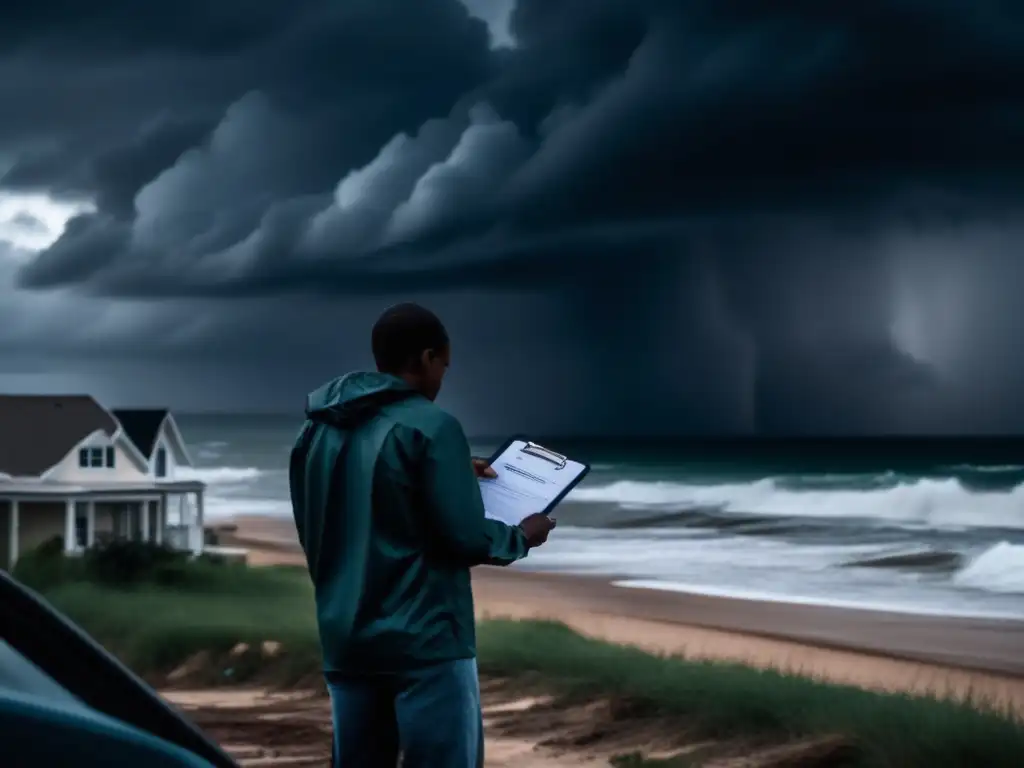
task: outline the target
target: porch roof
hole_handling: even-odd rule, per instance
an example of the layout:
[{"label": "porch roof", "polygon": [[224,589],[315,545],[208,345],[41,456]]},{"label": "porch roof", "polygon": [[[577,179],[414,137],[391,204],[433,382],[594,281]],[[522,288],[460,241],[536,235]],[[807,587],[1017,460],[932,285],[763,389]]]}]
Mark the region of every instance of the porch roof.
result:
[{"label": "porch roof", "polygon": [[125,497],[150,496],[164,494],[201,493],[205,490],[205,484],[199,481],[188,481],[136,483],[91,483],[87,485],[33,480],[0,480],[0,499],[19,498],[79,498],[86,499],[97,496],[108,497]]}]

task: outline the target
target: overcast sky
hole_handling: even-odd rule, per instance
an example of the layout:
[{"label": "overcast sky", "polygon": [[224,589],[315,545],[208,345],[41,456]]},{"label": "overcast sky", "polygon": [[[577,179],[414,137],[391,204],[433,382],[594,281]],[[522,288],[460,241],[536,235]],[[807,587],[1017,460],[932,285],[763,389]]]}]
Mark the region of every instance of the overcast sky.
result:
[{"label": "overcast sky", "polygon": [[168,405],[180,409],[299,411],[305,393],[330,376],[369,365],[368,328],[386,305],[411,298],[434,308],[451,329],[454,361],[444,401],[475,433],[526,430],[563,433],[984,433],[1024,431],[1024,218],[1024,5],[996,0],[862,0],[858,3],[734,0],[252,0],[59,3],[39,0],[0,11],[0,392],[90,391],[110,405]]}]

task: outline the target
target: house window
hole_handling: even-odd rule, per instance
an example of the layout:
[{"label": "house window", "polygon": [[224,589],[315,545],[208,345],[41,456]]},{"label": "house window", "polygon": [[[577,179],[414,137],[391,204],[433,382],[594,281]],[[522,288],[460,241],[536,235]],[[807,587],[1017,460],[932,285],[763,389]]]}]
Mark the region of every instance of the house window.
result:
[{"label": "house window", "polygon": [[82,508],[83,505],[76,505],[75,532],[76,530],[76,543],[78,548],[84,548],[88,546],[88,519],[87,510]]},{"label": "house window", "polygon": [[155,468],[154,473],[156,477],[165,477],[167,473],[167,453],[165,448],[161,447],[157,451],[155,459]]},{"label": "house window", "polygon": [[79,466],[83,468],[102,468],[105,466],[113,468],[114,464],[114,455],[113,448],[92,447],[90,448],[82,448],[79,452]]}]

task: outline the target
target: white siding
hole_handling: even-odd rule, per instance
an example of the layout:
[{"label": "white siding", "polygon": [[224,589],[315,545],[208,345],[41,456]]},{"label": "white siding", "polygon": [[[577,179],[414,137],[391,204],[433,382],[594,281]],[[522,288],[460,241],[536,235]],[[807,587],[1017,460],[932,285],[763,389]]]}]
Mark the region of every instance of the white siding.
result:
[{"label": "white siding", "polygon": [[52,471],[47,477],[52,481],[86,484],[90,482],[144,482],[148,480],[147,474],[141,471],[125,451],[120,441],[114,442],[115,459],[113,468],[83,468],[79,466],[79,447],[107,447],[113,443],[104,435],[95,437],[70,452]]}]

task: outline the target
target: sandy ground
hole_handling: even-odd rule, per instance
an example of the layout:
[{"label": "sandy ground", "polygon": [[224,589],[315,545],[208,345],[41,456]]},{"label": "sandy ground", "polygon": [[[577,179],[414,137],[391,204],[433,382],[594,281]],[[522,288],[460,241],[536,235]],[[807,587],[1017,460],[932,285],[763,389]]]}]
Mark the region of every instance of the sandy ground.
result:
[{"label": "sandy ground", "polygon": [[[817,678],[873,689],[980,698],[1024,713],[1024,622],[931,617],[738,600],[616,588],[603,579],[534,573],[515,568],[478,568],[473,577],[479,617],[539,618],[558,620],[584,634],[657,652],[731,661],[786,670]],[[545,711],[543,705],[496,690],[487,693],[487,765],[538,768],[607,764],[608,755],[641,747],[671,752],[681,745],[609,743],[605,733],[597,747],[587,748],[588,734],[572,736],[575,717],[588,732],[601,720],[594,709]],[[249,547],[251,564],[301,563],[290,522],[263,518],[237,518],[235,534],[222,538],[225,545]],[[281,761],[282,753],[272,763],[239,730],[244,722],[253,723],[252,710],[210,702],[196,711],[197,719],[226,744],[249,743],[248,765],[321,765],[316,762]],[[250,694],[271,720],[297,722],[326,734],[326,709],[322,699],[299,704]],[[540,725],[520,712],[510,718],[501,714],[509,709],[541,707]],[[772,749],[829,748],[814,744],[777,746]],[[543,739],[540,731],[552,732],[553,723],[561,737]],[[746,765],[775,765],[769,758]],[[726,757],[706,764],[730,764]],[[223,695],[192,693],[192,697]]]},{"label": "sandy ground", "polygon": [[[483,680],[482,685],[487,768],[569,768],[611,766],[613,757],[642,752],[649,757],[699,756],[703,768],[819,768],[852,749],[844,739],[832,737],[778,744],[753,745],[742,740],[696,741],[687,738],[685,724],[623,712],[621,704],[605,699],[566,704],[541,695],[528,695],[500,680]],[[187,714],[243,766],[300,766],[324,768],[329,765],[330,717],[328,699],[315,692],[272,692],[260,689],[225,690],[174,690],[164,695]]]},{"label": "sandy ground", "polygon": [[[262,690],[202,691],[170,691],[164,695],[186,712],[244,766],[325,766],[329,765],[330,717],[328,701],[321,695],[310,692],[282,694]],[[488,730],[486,765],[490,768],[565,768],[587,764],[600,766],[602,758],[607,765],[607,750],[580,751],[541,746],[537,743],[545,738],[539,733],[513,735],[500,733],[502,718],[521,717],[533,707],[544,708],[547,700],[524,697],[506,697],[485,692],[485,726]]]}]

